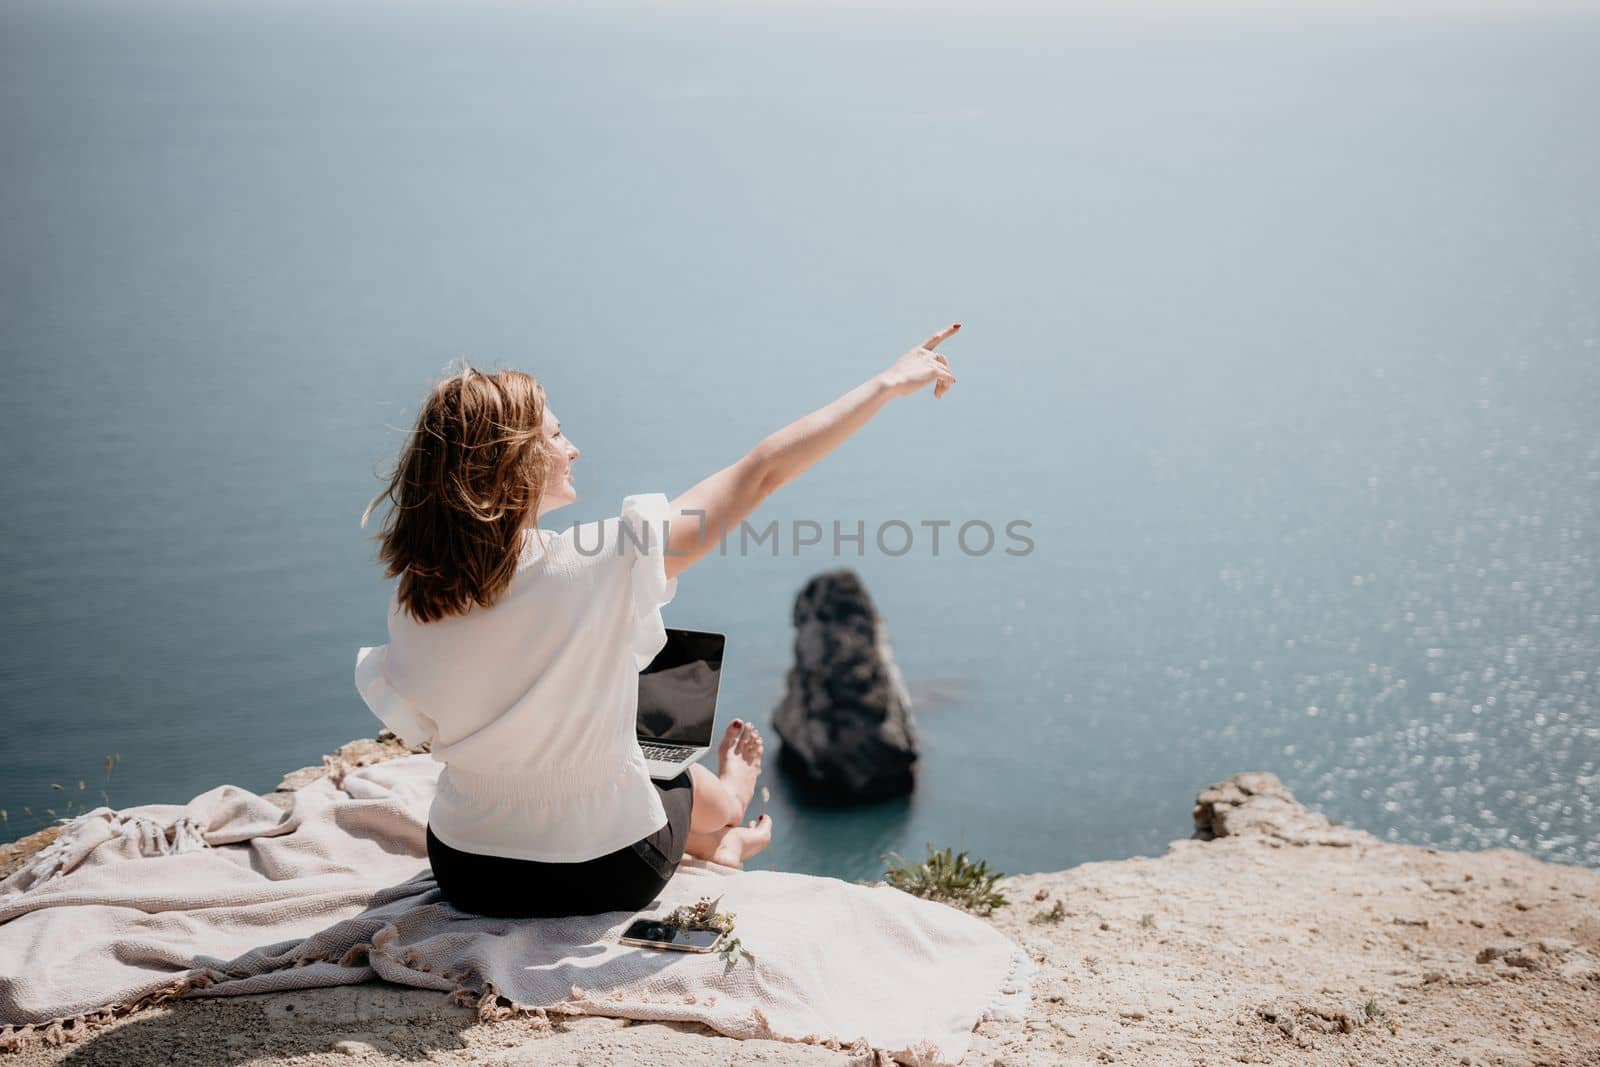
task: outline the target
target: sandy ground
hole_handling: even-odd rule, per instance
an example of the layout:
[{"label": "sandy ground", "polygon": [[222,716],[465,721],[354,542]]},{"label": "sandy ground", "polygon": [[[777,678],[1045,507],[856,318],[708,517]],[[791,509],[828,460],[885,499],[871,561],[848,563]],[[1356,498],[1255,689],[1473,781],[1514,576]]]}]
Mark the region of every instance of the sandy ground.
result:
[{"label": "sandy ground", "polygon": [[[1196,822],[1217,839],[1174,841],[1167,854],[1009,878],[1002,885],[1012,902],[990,918],[1041,963],[1026,1021],[980,1024],[965,1064],[1311,1064],[1475,1065],[1600,1064],[1600,872],[1545,864],[1514,852],[1452,853],[1382,843],[1364,833],[1337,827],[1294,803],[1270,775],[1242,775],[1201,795]],[[371,983],[337,989],[258,997],[182,1001],[134,1014],[67,1046],[30,1048],[0,1060],[22,1067],[49,1064],[194,1064],[321,1065],[429,1063],[459,1065],[847,1064],[851,1056],[814,1046],[728,1039],[696,1027],[576,1017],[542,1033],[526,1020],[482,1022],[438,993]]]}]

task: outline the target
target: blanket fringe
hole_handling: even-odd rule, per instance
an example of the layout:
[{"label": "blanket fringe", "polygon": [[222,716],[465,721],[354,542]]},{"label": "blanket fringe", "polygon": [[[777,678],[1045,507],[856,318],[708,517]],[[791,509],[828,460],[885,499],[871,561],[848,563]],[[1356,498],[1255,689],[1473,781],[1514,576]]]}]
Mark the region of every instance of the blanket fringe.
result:
[{"label": "blanket fringe", "polygon": [[1007,971],[996,992],[980,1016],[980,1021],[1024,1021],[1031,1002],[1031,984],[1038,967],[1024,949],[1018,948],[1013,951]]},{"label": "blanket fringe", "polygon": [[458,986],[447,998],[450,1003],[474,1009],[480,1023],[496,1022],[516,1018],[527,1019],[534,1031],[551,1031],[552,1025],[545,1009],[526,1005],[521,1005],[500,994],[492,983],[483,981],[481,991],[468,982]]},{"label": "blanket fringe", "polygon": [[123,1017],[183,996],[190,990],[210,986],[225,975],[210,968],[205,968],[181,977],[128,1003],[115,1003],[102,1008],[38,1023],[0,1026],[0,1052],[11,1053],[41,1045],[55,1047],[77,1042]]},{"label": "blanket fringe", "polygon": [[354,967],[369,966],[371,947],[370,943],[358,943],[351,946],[338,960],[337,964],[342,967]]},{"label": "blanket fringe", "polygon": [[[527,1018],[535,1030],[545,1032],[555,1028],[550,1015],[574,1017],[608,1015],[603,1008],[590,1009],[589,1005],[599,1003],[591,992],[574,985],[565,1001],[548,1007],[525,1006],[500,993],[492,983],[484,981],[480,991],[476,976],[469,976],[448,997],[449,1003],[475,1009],[479,1024],[517,1018]],[[759,1009],[751,1009],[752,1020],[759,1030],[758,1036],[782,1042],[810,1044],[850,1054],[854,1063],[872,1067],[933,1067],[944,1062],[937,1047],[929,1042],[921,1042],[906,1050],[892,1051],[873,1048],[864,1036],[847,1043],[835,1038],[810,1035],[800,1038],[783,1037],[774,1033]],[[603,998],[609,1002],[621,999],[619,991]],[[623,1018],[640,1019],[636,1016],[617,1016]]]},{"label": "blanket fringe", "polygon": [[[399,965],[423,973],[432,973],[432,968],[425,953],[420,947],[414,946],[397,953],[391,951],[390,947],[399,937],[399,928],[391,922],[379,929],[372,937],[370,942],[352,946],[339,961],[341,966],[358,966],[368,962],[373,952],[386,956]],[[456,976],[447,972],[444,977],[454,980]]]},{"label": "blanket fringe", "polygon": [[180,817],[169,826],[147,816],[123,813],[103,806],[62,822],[62,828],[57,838],[39,852],[28,866],[28,876],[23,892],[67,873],[66,865],[75,849],[76,839],[94,821],[105,821],[112,837],[120,836],[133,843],[141,856],[175,855],[210,847],[204,837],[204,827],[187,816]]},{"label": "blanket fringe", "polygon": [[810,1034],[797,1038],[780,1035],[773,1030],[765,1016],[758,1008],[750,1008],[751,1021],[761,1039],[790,1043],[814,1045],[849,1054],[852,1062],[873,1067],[937,1067],[947,1062],[938,1046],[930,1041],[922,1040],[902,1049],[892,1050],[874,1047],[863,1035],[848,1043],[835,1038]]}]

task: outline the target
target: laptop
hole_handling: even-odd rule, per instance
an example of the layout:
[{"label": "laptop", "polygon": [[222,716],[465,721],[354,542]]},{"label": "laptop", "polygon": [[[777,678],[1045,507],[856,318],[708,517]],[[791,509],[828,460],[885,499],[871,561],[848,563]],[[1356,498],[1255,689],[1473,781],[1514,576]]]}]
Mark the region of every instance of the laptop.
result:
[{"label": "laptop", "polygon": [[711,750],[717,697],[725,640],[724,634],[667,628],[667,643],[639,676],[637,737],[652,779],[674,778]]}]

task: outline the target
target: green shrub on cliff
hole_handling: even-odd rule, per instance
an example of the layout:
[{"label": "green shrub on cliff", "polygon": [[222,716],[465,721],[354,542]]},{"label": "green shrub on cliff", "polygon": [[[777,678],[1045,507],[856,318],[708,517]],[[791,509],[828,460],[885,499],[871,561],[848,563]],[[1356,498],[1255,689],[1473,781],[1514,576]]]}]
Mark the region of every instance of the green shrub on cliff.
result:
[{"label": "green shrub on cliff", "polygon": [[986,862],[969,860],[966,852],[955,853],[949,848],[937,851],[927,842],[928,859],[919,864],[911,864],[894,852],[883,859],[893,859],[884,876],[888,884],[912,895],[958,907],[979,915],[988,915],[994,908],[1007,905],[1007,898],[993,888],[1004,873],[989,871]]}]

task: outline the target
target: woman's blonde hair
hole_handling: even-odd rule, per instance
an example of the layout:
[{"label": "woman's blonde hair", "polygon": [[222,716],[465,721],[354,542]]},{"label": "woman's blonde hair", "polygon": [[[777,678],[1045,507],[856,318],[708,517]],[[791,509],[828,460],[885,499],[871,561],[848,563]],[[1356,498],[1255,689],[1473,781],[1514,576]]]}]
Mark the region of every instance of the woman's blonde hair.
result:
[{"label": "woman's blonde hair", "polygon": [[397,602],[417,620],[425,623],[468,611],[473,603],[488,607],[505,591],[516,571],[524,526],[531,526],[538,536],[537,513],[544,490],[548,463],[543,424],[545,398],[542,386],[527,373],[508,369],[485,374],[461,360],[462,370],[438,382],[425,399],[385,489],[369,503],[360,521],[363,527],[379,503],[389,501],[389,514],[377,535],[386,578],[398,576]]}]

